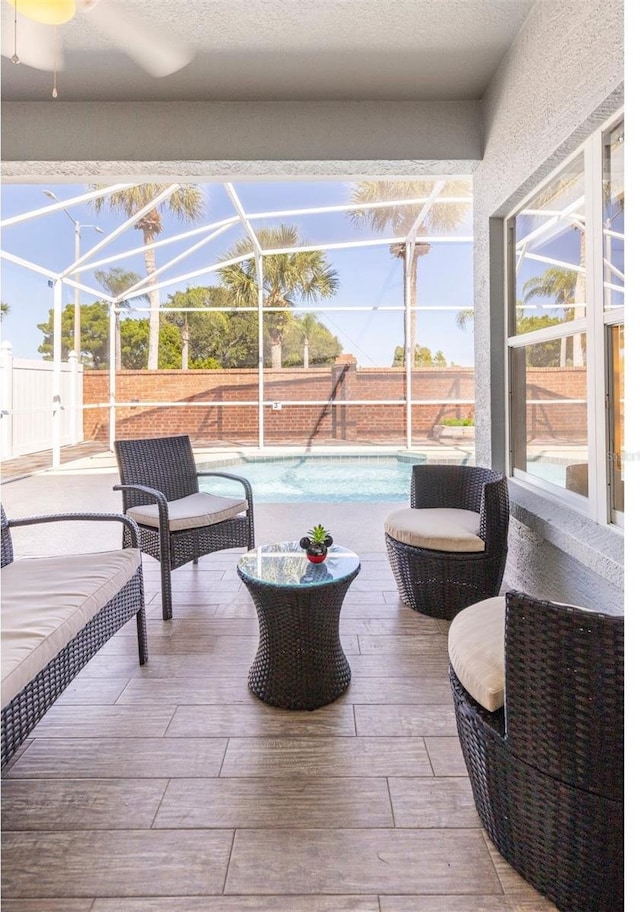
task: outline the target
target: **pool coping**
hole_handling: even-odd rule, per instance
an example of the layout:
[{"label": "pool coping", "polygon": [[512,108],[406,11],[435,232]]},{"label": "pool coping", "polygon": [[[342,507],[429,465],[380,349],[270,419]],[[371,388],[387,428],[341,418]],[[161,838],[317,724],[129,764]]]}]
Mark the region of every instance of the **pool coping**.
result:
[{"label": "pool coping", "polygon": [[[259,447],[215,447],[193,446],[197,468],[239,464],[245,459],[251,458],[265,460],[303,456],[378,456],[402,456],[446,464],[475,464],[475,446],[422,446],[409,449],[396,446],[352,446],[318,446],[311,449],[306,446]],[[25,474],[38,475],[111,474],[118,471],[114,452],[105,447],[103,451],[66,462],[58,468],[42,468]]]}]

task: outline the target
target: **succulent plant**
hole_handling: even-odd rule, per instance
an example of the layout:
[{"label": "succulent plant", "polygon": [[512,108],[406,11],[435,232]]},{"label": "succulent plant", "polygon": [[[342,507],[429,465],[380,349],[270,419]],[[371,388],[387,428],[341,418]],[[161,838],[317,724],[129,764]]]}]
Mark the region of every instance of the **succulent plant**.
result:
[{"label": "succulent plant", "polygon": [[[333,540],[328,530],[321,524],[316,524],[308,533],[308,535],[312,541],[323,543],[329,546]],[[327,539],[331,539],[331,542],[328,542]]]},{"label": "succulent plant", "polygon": [[306,550],[313,547],[322,546],[326,549],[333,544],[333,538],[323,525],[318,524],[308,531],[307,535],[300,539],[300,547]]}]

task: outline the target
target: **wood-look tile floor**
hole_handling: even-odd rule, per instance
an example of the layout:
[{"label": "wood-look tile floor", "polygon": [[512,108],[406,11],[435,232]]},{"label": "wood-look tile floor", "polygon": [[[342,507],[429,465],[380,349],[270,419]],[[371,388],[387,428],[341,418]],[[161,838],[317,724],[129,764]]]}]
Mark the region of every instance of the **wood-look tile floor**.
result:
[{"label": "wood-look tile floor", "polygon": [[110,640],[45,716],[2,781],[2,912],[480,912],[548,912],[555,909],[516,874],[495,850],[479,824],[459,746],[447,676],[446,623],[419,615],[400,604],[385,554],[361,554],[362,570],[344,599],[340,635],[352,669],[352,684],[339,700],[314,712],[294,712],[265,706],[247,688],[247,673],[257,647],[257,621],[253,605],[235,570],[239,552],[224,552],[174,572],[174,620],[161,620],[158,564],[145,558],[150,664],[138,667],[133,624]]}]

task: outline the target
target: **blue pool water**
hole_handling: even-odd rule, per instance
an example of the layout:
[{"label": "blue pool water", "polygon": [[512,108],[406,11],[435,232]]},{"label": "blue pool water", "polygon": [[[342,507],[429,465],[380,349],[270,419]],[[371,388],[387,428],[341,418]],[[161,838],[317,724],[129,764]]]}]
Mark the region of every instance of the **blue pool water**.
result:
[{"label": "blue pool water", "polygon": [[[200,469],[218,470],[244,476],[252,483],[255,503],[326,502],[331,503],[397,501],[408,502],[412,464],[422,461],[392,456],[346,456],[342,457],[300,456],[266,460],[240,460],[232,465],[199,465]],[[237,492],[237,484],[231,488],[222,487],[219,480],[201,480],[201,488],[223,494]]]}]

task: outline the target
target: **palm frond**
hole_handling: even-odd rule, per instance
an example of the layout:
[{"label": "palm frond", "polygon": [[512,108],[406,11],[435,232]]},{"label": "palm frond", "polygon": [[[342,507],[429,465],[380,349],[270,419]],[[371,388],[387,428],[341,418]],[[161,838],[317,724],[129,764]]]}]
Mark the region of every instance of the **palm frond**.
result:
[{"label": "palm frond", "polygon": [[[351,194],[351,204],[362,204],[385,201],[400,201],[404,199],[428,198],[433,192],[436,181],[390,181],[366,181],[358,183]],[[445,197],[468,197],[469,202],[449,203],[434,203],[425,215],[421,228],[429,230],[452,231],[457,227],[471,208],[471,197],[469,181],[452,180],[445,183],[439,195]],[[399,202],[397,206],[364,210],[355,208],[347,213],[353,224],[363,224],[380,232],[390,229],[397,235],[407,234],[421,213],[424,204],[404,205]]]}]

